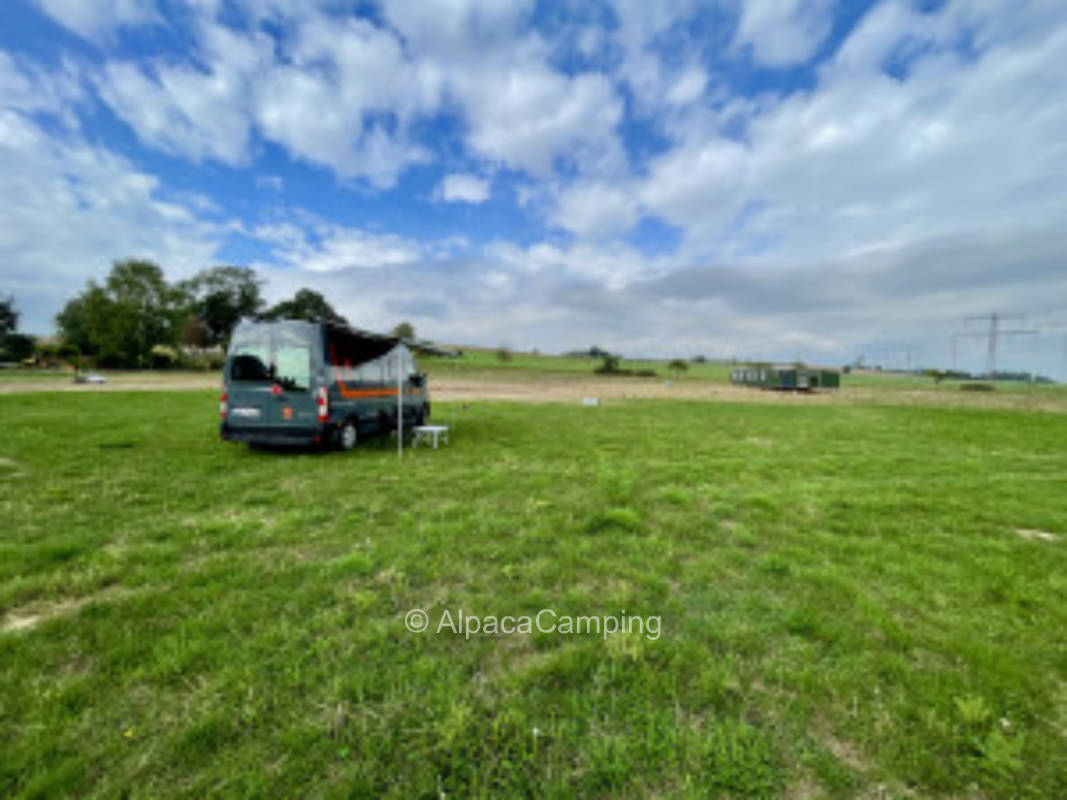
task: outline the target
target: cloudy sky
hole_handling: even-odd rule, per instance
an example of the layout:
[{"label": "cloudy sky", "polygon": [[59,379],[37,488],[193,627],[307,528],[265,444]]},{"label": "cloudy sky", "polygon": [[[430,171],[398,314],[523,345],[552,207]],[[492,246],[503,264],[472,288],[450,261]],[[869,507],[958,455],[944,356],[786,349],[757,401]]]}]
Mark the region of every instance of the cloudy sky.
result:
[{"label": "cloudy sky", "polygon": [[[964,316],[994,311],[1024,315],[1027,327],[1067,321],[1067,7],[1062,0],[852,1],[834,0],[530,2],[519,0],[4,0],[0,30],[0,292],[14,292],[26,329],[46,334],[64,300],[123,256],[153,257],[173,279],[220,262],[256,266],[272,300],[305,285],[320,290],[357,325],[382,329],[408,318],[422,335],[452,342],[561,350],[598,344],[627,354],[732,356],[845,363],[859,356],[892,366],[951,364],[951,336],[964,330]],[[1067,327],[1002,341],[1000,365],[1067,376]],[[959,339],[959,366],[982,368],[985,341]]]}]

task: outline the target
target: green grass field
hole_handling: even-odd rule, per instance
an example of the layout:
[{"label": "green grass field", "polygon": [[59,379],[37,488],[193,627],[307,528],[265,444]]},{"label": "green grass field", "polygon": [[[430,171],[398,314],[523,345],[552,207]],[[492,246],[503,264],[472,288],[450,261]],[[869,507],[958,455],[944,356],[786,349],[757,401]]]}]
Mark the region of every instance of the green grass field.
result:
[{"label": "green grass field", "polygon": [[[0,796],[361,796],[426,797],[597,796],[1055,798],[1067,791],[1067,415],[856,404],[814,406],[620,401],[599,407],[474,403],[462,414],[450,447],[396,455],[394,441],[372,440],[350,454],[257,452],[218,441],[214,392],[0,395],[0,617]],[[565,615],[660,617],[661,635],[462,635],[432,632],[444,610],[480,616],[534,615],[543,608]],[[403,621],[413,607],[427,610],[432,630],[411,634]]]}]

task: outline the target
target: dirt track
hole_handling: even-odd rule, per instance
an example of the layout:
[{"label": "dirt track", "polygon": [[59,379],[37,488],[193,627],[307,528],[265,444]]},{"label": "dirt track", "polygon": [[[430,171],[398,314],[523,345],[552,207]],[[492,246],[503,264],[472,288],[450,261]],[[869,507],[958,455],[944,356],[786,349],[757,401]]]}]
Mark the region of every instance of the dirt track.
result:
[{"label": "dirt track", "polygon": [[[431,396],[437,402],[491,400],[527,402],[577,402],[586,397],[595,397],[602,401],[638,399],[674,399],[814,405],[861,403],[1040,410],[1067,413],[1067,393],[1039,391],[1007,391],[992,393],[968,393],[947,387],[927,390],[863,387],[808,394],[763,391],[705,380],[684,379],[679,381],[621,377],[607,377],[525,372],[510,375],[487,371],[465,375],[430,376]],[[70,378],[57,376],[0,380],[0,394],[39,392],[100,392],[123,391],[215,390],[221,386],[218,374],[162,373],[108,374],[108,384],[74,384]]]}]

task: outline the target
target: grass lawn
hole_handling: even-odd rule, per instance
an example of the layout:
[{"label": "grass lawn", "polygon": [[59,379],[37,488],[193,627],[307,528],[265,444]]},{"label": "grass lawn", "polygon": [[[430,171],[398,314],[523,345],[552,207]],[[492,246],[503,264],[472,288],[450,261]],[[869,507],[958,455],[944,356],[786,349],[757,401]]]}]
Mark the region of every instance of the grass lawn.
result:
[{"label": "grass lawn", "polygon": [[[1064,797],[1067,789],[1067,415],[856,404],[811,406],[648,401],[583,406],[473,403],[462,417],[450,447],[397,455],[390,440],[372,440],[351,454],[266,454],[217,440],[215,392],[0,395],[0,750],[0,796],[397,796]],[[568,615],[660,617],[660,633],[474,635],[434,632],[444,611],[480,616],[536,615],[542,609]],[[404,629],[406,612],[426,609],[432,630],[417,634]]]}]

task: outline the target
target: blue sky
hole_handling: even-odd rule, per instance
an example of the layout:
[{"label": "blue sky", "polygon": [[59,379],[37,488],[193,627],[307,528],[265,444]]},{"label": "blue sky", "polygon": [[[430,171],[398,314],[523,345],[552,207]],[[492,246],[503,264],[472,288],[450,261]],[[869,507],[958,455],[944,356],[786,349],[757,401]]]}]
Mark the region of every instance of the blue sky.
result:
[{"label": "blue sky", "polygon": [[[557,350],[600,344],[630,354],[735,356],[844,363],[862,355],[882,363],[948,365],[951,339],[966,315],[993,311],[1025,314],[1029,325],[1064,320],[1067,201],[1067,10],[1061,2],[942,2],[813,0],[612,2],[186,0],[12,0],[0,14],[0,291],[15,293],[27,330],[49,332],[61,303],[118,257],[154,257],[174,279],[213,264],[236,263],[259,269],[271,300],[311,285],[359,325],[386,329],[405,317],[423,334],[443,341]],[[1024,343],[1004,342],[1001,365],[1067,375],[1067,341],[1051,332]],[[981,368],[982,342],[963,340],[959,365]]]}]

